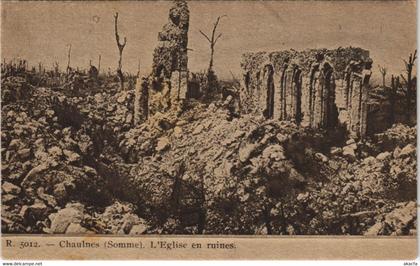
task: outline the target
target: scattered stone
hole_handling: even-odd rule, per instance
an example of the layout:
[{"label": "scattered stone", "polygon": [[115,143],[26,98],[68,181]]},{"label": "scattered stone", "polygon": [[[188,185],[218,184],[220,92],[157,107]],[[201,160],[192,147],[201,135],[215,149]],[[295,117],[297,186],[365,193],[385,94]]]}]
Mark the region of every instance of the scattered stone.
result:
[{"label": "scattered stone", "polygon": [[18,196],[10,194],[2,194],[2,204],[12,205],[18,202],[19,200]]},{"label": "scattered stone", "polygon": [[64,149],[63,152],[63,153],[66,157],[66,159],[70,162],[76,162],[80,160],[81,156],[75,152],[73,152],[69,150]]},{"label": "scattered stone", "polygon": [[223,104],[225,106],[229,105],[232,101],[233,99],[234,98],[230,95],[228,95],[225,100]]},{"label": "scattered stone", "polygon": [[39,198],[45,201],[49,206],[53,207],[53,208],[57,206],[57,204],[56,199],[52,196],[48,194],[45,193],[45,189],[43,187],[39,187],[37,190],[37,194]]},{"label": "scattered stone", "polygon": [[409,233],[413,226],[416,226],[417,213],[416,204],[413,200],[395,209],[389,213],[385,215],[383,221],[377,223],[369,228],[365,233],[365,235],[406,235]]},{"label": "scattered stone", "polygon": [[181,127],[177,126],[174,128],[174,134],[176,137],[180,137],[181,136],[183,131]]},{"label": "scattered stone", "polygon": [[343,151],[342,148],[336,147],[332,147],[330,153],[332,155],[340,155],[342,152]]},{"label": "scattered stone", "polygon": [[13,194],[15,195],[20,193],[21,192],[21,188],[9,182],[4,182],[4,184],[2,186],[2,192],[8,194]]},{"label": "scattered stone", "polygon": [[46,231],[50,233],[61,234],[65,233],[70,224],[74,223],[79,224],[83,220],[84,214],[84,206],[79,203],[68,203],[65,208],[60,210],[56,213],[50,215],[49,218],[51,221],[51,226]]},{"label": "scattered stone", "polygon": [[391,158],[392,154],[389,152],[383,152],[379,154],[376,156],[376,160],[377,159],[381,161],[387,160]]},{"label": "scattered stone", "polygon": [[409,144],[405,146],[401,151],[398,156],[399,157],[406,157],[412,154],[415,154],[416,152],[416,148],[413,144]]},{"label": "scattered stone", "polygon": [[354,139],[350,138],[350,139],[346,141],[347,146],[348,145],[355,144],[356,142]]},{"label": "scattered stone", "polygon": [[29,158],[29,157],[31,153],[31,149],[27,148],[26,149],[22,149],[18,151],[18,154],[21,159],[25,159]]},{"label": "scattered stone", "polygon": [[208,107],[208,111],[210,112],[214,112],[216,109],[216,107],[214,103],[211,103]]},{"label": "scattered stone", "polygon": [[144,234],[147,230],[147,226],[144,224],[136,224],[135,226],[134,224],[129,233],[131,235],[139,235]]},{"label": "scattered stone", "polygon": [[204,127],[201,123],[200,125],[197,126],[192,133],[193,135],[197,135],[201,133],[203,131]]},{"label": "scattered stone", "polygon": [[57,146],[54,146],[50,148],[49,147],[48,151],[50,155],[54,157],[58,157],[62,156],[63,152],[61,148]]},{"label": "scattered stone", "polygon": [[124,95],[121,95],[121,96],[117,98],[117,102],[121,104],[122,103],[126,100],[126,95],[122,94]]},{"label": "scattered stone", "polygon": [[164,151],[170,147],[170,142],[168,138],[166,137],[161,137],[160,139],[159,137],[155,150],[157,151],[155,152],[160,152]]},{"label": "scattered stone", "polygon": [[316,153],[315,156],[318,160],[324,162],[328,162],[329,158],[328,160],[328,157],[321,153]]},{"label": "scattered stone", "polygon": [[352,160],[355,160],[356,159],[355,150],[353,149],[349,146],[345,146],[343,149],[343,153],[342,154],[348,158]]},{"label": "scattered stone", "polygon": [[18,139],[13,139],[9,144],[8,148],[11,149],[16,149],[20,147],[21,145],[22,147],[22,144],[20,140]]},{"label": "scattered stone", "polygon": [[243,146],[242,143],[239,149],[239,160],[242,162],[247,162],[250,157],[252,153],[257,147],[257,145],[255,144],[245,143]]},{"label": "scattered stone", "polygon": [[284,143],[288,138],[286,135],[279,133],[276,135],[277,140],[281,143]]},{"label": "scattered stone", "polygon": [[42,201],[38,200],[36,200],[35,203],[30,206],[29,207],[28,209],[35,218],[42,219],[47,213],[49,209]]},{"label": "scattered stone", "polygon": [[48,164],[46,163],[41,163],[41,164],[31,169],[25,177],[21,183],[22,187],[25,187],[27,183],[28,183],[38,174],[48,169]]},{"label": "scattered stone", "polygon": [[263,150],[262,154],[263,158],[268,158],[272,159],[276,161],[285,160],[286,158],[284,154],[284,150],[283,147],[277,144],[269,146],[267,148]]},{"label": "scattered stone", "polygon": [[89,230],[88,229],[83,227],[78,223],[70,223],[70,224],[67,228],[65,232],[67,234],[91,234],[95,232]]}]

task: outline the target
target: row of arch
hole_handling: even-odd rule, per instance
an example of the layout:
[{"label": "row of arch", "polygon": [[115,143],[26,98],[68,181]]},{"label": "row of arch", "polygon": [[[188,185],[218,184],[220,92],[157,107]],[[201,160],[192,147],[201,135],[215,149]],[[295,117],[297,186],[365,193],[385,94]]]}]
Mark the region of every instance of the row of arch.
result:
[{"label": "row of arch", "polygon": [[330,129],[336,127],[338,123],[338,110],[336,102],[336,94],[337,84],[341,85],[345,103],[344,110],[348,118],[346,123],[349,131],[355,136],[362,137],[366,136],[367,122],[369,80],[371,73],[370,69],[373,62],[369,59],[364,61],[350,61],[342,78],[336,72],[332,63],[321,54],[317,54],[314,61],[310,66],[309,71],[304,71],[302,67],[295,63],[287,60],[276,72],[272,64],[267,64],[259,71],[248,71],[244,73],[241,97],[242,107],[260,112],[268,119],[273,119],[290,121],[314,128]]}]

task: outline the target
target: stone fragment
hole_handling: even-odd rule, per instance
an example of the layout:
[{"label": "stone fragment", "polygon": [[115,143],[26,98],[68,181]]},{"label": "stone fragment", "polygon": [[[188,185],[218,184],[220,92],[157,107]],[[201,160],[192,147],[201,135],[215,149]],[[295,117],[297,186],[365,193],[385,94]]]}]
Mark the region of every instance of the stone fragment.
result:
[{"label": "stone fragment", "polygon": [[29,158],[29,157],[31,153],[31,149],[27,148],[26,149],[22,149],[18,151],[18,154],[21,159],[25,159]]},{"label": "stone fragment", "polygon": [[51,233],[62,234],[66,232],[67,229],[70,225],[72,223],[80,224],[84,216],[84,206],[79,203],[68,203],[65,208],[60,210],[56,213],[50,215],[49,218],[51,221],[51,225],[47,232]]},{"label": "stone fragment", "polygon": [[357,142],[352,138],[350,138],[350,139],[346,141],[347,146],[348,145],[354,144]]},{"label": "stone fragment", "polygon": [[412,154],[415,154],[416,152],[416,148],[413,144],[409,144],[405,146],[398,155],[399,159],[400,158],[406,157]]},{"label": "stone fragment", "polygon": [[197,135],[201,133],[203,131],[204,127],[201,123],[200,125],[199,125],[194,129],[192,133],[193,135]]},{"label": "stone fragment", "polygon": [[3,194],[2,192],[2,204],[12,205],[18,202],[19,200],[18,196],[11,194]]},{"label": "stone fragment", "polygon": [[258,146],[259,145],[248,143],[244,143],[246,144],[241,144],[240,148],[239,149],[239,160],[242,162],[247,162],[250,157],[252,153]]},{"label": "stone fragment", "polygon": [[277,144],[273,145],[271,145],[264,149],[262,153],[263,158],[267,158],[272,159],[276,161],[285,160],[286,158],[284,154],[284,150],[283,147]]},{"label": "stone fragment", "polygon": [[343,156],[347,157],[352,160],[356,159],[355,150],[349,146],[345,146],[343,149]]},{"label": "stone fragment", "polygon": [[178,137],[181,136],[183,131],[181,127],[177,126],[174,128],[174,135]]},{"label": "stone fragment", "polygon": [[66,157],[66,159],[70,162],[75,162],[79,161],[81,157],[80,156],[78,153],[68,150],[65,149],[64,148],[63,153]]},{"label": "stone fragment", "polygon": [[379,154],[376,156],[376,160],[377,159],[381,161],[387,160],[391,158],[391,156],[392,156],[390,152],[383,152]]},{"label": "stone fragment", "polygon": [[67,228],[65,232],[65,234],[80,234],[95,233],[83,227],[78,223],[70,223],[70,224]]},{"label": "stone fragment", "polygon": [[170,142],[168,138],[166,137],[161,137],[160,139],[159,137],[155,150],[157,151],[155,152],[160,152],[164,151],[170,147]]},{"label": "stone fragment", "polygon": [[332,147],[330,152],[332,156],[333,155],[338,155],[342,153],[342,148],[336,147]]},{"label": "stone fragment", "polygon": [[328,162],[328,157],[321,153],[315,153],[315,157],[320,161],[324,162]]},{"label": "stone fragment", "polygon": [[21,192],[21,188],[9,182],[4,182],[2,186],[2,192],[8,194],[15,194],[15,195],[20,193]]},{"label": "stone fragment", "polygon": [[9,149],[13,149],[18,148],[23,145],[19,139],[15,139],[11,140],[8,147]]},{"label": "stone fragment", "polygon": [[61,148],[57,146],[54,146],[50,148],[49,147],[48,152],[49,152],[51,156],[55,157],[59,157],[62,156],[63,152]]}]

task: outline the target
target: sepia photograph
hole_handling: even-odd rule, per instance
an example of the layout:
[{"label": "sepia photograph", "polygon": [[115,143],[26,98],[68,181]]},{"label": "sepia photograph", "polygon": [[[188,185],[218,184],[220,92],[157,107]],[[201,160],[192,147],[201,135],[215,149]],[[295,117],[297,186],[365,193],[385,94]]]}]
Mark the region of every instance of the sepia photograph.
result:
[{"label": "sepia photograph", "polygon": [[[417,237],[417,78],[417,54],[416,1],[174,1],[1,1],[1,230],[3,238],[9,235],[122,236],[138,238],[144,236],[252,236],[256,238],[272,236],[295,237],[302,236]],[[71,248],[85,248],[93,243],[68,241],[56,245]],[[212,248],[235,249],[235,244],[216,242]],[[183,243],[170,241],[176,248]],[[162,244],[153,241],[148,248]]]}]

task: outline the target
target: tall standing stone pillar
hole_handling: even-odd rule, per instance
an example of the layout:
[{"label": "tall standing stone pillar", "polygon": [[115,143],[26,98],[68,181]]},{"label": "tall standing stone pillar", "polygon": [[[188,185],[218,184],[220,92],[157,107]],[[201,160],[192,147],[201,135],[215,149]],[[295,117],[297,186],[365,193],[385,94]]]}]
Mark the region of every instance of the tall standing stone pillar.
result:
[{"label": "tall standing stone pillar", "polygon": [[263,84],[262,89],[262,97],[265,93],[265,105],[266,107],[264,113],[263,113],[265,117],[270,119],[273,118],[274,110],[274,105],[275,91],[273,75],[274,75],[274,70],[272,65],[266,65],[264,68]]},{"label": "tall standing stone pillar", "polygon": [[360,121],[359,136],[362,140],[366,137],[368,124],[367,122],[368,110],[369,92],[370,88],[369,81],[372,73],[371,69],[372,65],[372,60],[368,60],[365,64],[365,68],[362,72],[361,97],[361,104]]},{"label": "tall standing stone pillar", "polygon": [[302,72],[297,64],[294,68],[293,81],[293,92],[292,90],[293,95],[292,99],[292,103],[293,111],[292,109],[293,114],[293,118],[298,125],[302,120]]},{"label": "tall standing stone pillar", "polygon": [[164,25],[162,30],[158,35],[158,44],[154,51],[153,62],[153,70],[152,75],[161,82],[156,86],[160,89],[167,84],[162,84],[163,81],[170,80],[170,92],[167,94],[170,99],[171,106],[178,106],[187,98],[188,72],[188,56],[187,54],[188,48],[189,11],[187,1],[176,0],[169,11],[169,18],[167,24]]},{"label": "tall standing stone pillar", "polygon": [[275,72],[273,76],[273,86],[274,90],[273,103],[274,104],[273,109],[273,119],[278,120],[280,120],[280,116],[281,96],[280,88],[281,78],[281,74]]}]

